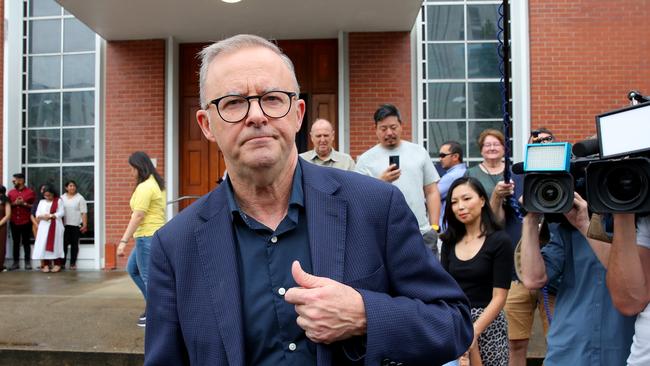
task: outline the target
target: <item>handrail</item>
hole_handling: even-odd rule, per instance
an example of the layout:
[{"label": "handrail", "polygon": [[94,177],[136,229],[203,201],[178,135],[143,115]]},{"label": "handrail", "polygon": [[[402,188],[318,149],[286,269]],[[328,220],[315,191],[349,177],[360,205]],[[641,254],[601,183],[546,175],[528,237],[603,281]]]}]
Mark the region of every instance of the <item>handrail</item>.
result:
[{"label": "handrail", "polygon": [[185,195],[187,196],[182,196],[173,200],[167,202],[167,206],[168,205],[180,202],[181,201],[191,199],[197,199],[201,197],[200,195]]}]

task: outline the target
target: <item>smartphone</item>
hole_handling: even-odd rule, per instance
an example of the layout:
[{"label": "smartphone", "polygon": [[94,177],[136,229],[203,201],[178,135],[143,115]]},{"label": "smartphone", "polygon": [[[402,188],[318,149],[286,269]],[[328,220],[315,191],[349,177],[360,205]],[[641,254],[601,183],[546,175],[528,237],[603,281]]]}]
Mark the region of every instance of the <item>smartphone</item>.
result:
[{"label": "smartphone", "polygon": [[400,167],[399,159],[399,155],[390,155],[389,158],[389,166],[393,164],[397,165],[395,169],[399,169]]}]

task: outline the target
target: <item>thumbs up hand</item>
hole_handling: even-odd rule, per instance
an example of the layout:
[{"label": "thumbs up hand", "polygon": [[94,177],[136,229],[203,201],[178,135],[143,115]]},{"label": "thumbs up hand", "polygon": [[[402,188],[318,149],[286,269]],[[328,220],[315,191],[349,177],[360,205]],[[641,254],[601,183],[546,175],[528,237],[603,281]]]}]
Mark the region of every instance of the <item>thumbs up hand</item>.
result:
[{"label": "thumbs up hand", "polygon": [[361,295],[353,288],[328,278],[315,276],[303,271],[298,261],[293,261],[291,270],[293,278],[299,287],[295,287],[288,290],[284,297],[287,302],[295,305],[295,310],[298,315],[297,324],[304,330],[307,337],[314,342],[328,344],[358,335],[366,334],[366,320],[365,307]]}]

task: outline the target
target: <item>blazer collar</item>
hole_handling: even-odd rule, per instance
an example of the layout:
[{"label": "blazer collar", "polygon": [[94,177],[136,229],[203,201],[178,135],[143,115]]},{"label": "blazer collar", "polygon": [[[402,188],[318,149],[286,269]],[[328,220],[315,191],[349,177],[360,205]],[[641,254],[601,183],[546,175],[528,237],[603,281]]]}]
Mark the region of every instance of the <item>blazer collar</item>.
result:
[{"label": "blazer collar", "polygon": [[245,362],[245,353],[241,307],[241,297],[238,270],[237,250],[232,227],[231,213],[228,209],[225,193],[221,185],[209,194],[198,213],[204,221],[194,232],[203,273],[207,282],[208,294],[211,300],[213,310],[217,319],[218,327],[226,352],[229,365],[238,366],[243,366]]}]

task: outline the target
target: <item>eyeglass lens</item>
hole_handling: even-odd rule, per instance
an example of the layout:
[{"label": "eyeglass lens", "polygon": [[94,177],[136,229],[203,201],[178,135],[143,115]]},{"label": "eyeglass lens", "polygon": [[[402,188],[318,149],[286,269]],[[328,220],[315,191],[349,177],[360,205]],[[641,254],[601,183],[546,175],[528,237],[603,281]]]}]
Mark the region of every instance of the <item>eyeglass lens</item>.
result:
[{"label": "eyeglass lens", "polygon": [[287,94],[283,92],[271,92],[258,96],[251,97],[237,96],[227,96],[218,101],[217,107],[220,115],[226,122],[239,122],[245,118],[250,108],[250,99],[258,99],[259,104],[262,111],[267,117],[274,118],[280,118],[285,116],[288,112],[291,106],[291,97]]}]

